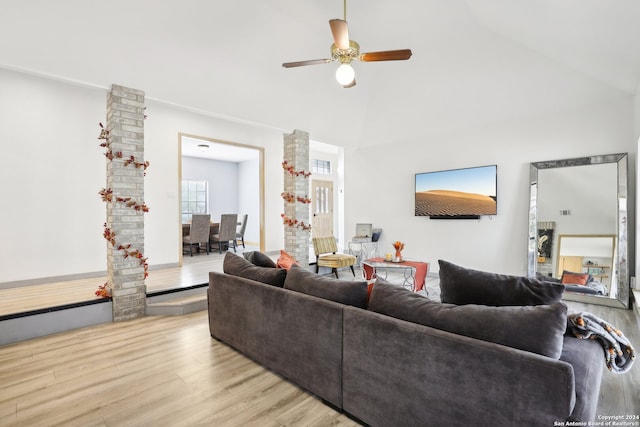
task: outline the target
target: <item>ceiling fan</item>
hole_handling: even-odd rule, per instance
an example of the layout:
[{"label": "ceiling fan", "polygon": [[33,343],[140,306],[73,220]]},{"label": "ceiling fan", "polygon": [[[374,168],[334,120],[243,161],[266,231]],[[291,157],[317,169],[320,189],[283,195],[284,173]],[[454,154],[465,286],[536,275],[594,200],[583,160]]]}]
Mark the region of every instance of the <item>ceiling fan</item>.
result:
[{"label": "ceiling fan", "polygon": [[283,63],[282,66],[286,68],[290,68],[302,66],[328,63],[339,61],[341,64],[336,71],[336,80],[345,88],[349,88],[355,86],[355,71],[351,65],[351,61],[356,59],[365,62],[400,60],[408,60],[411,56],[413,52],[409,49],[394,50],[360,53],[360,47],[358,43],[349,39],[348,28],[346,18],[346,0],[344,0],[344,19],[331,19],[329,22],[334,41],[331,47],[331,57],[326,59],[321,59],[293,62]]}]

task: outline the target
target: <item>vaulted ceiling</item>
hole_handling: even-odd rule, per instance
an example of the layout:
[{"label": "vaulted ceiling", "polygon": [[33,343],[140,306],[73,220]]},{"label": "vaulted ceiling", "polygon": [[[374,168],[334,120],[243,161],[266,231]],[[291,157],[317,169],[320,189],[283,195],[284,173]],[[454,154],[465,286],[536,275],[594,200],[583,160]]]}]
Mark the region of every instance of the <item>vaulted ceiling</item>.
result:
[{"label": "vaulted ceiling", "polygon": [[194,0],[2,0],[0,18],[0,67],[108,88],[114,83],[144,90],[147,97],[236,120],[290,131],[295,128],[306,130],[317,140],[345,146],[364,146],[426,137],[473,126],[607,102],[635,95],[640,83],[640,3],[636,0],[528,0],[348,0],[347,8],[350,36],[366,51],[411,48],[414,56],[408,61],[355,63],[357,86],[345,90],[335,80],[336,63],[284,69],[282,62],[327,58],[332,41],[328,19],[343,18],[343,0],[260,0],[246,1]]}]

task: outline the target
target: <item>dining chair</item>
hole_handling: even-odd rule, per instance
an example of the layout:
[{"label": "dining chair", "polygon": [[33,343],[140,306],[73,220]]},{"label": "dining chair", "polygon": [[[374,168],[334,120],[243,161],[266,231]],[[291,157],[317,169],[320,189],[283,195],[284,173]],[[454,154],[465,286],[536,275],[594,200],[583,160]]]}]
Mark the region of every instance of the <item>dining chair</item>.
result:
[{"label": "dining chair", "polygon": [[214,234],[211,238],[211,243],[218,243],[219,253],[222,253],[222,248],[223,244],[228,244],[233,245],[234,252],[236,252],[237,245],[236,241],[237,225],[237,214],[222,214],[221,217],[219,229],[217,234]]},{"label": "dining chair", "polygon": [[246,248],[244,240],[244,236],[246,229],[246,225],[248,217],[248,214],[244,214],[242,222],[239,229],[236,234],[236,240],[240,240],[242,244],[243,248]]},{"label": "dining chair", "polygon": [[210,214],[193,214],[188,235],[183,236],[183,245],[188,245],[190,256],[193,256],[193,247],[195,244],[199,248],[201,243],[205,243],[206,253],[209,254],[209,238],[210,218]]}]

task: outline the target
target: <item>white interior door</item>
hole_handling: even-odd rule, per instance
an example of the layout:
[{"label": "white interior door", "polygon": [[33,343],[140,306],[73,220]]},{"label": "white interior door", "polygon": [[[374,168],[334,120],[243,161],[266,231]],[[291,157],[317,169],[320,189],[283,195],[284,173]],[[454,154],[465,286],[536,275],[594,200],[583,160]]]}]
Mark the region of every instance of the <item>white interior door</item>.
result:
[{"label": "white interior door", "polygon": [[312,237],[320,237],[333,236],[333,225],[334,221],[333,214],[333,181],[312,180],[312,229]]}]

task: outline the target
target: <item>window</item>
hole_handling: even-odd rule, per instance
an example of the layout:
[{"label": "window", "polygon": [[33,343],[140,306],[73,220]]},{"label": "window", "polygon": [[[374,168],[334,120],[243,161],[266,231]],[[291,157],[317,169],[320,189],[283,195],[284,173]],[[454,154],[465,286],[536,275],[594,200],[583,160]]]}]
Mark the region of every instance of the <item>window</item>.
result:
[{"label": "window", "polygon": [[181,211],[183,224],[191,221],[191,215],[195,213],[207,213],[208,209],[208,185],[207,181],[197,180],[182,180],[182,204]]},{"label": "window", "polygon": [[312,163],[311,172],[315,174],[331,175],[331,162],[327,160],[312,159]]}]

